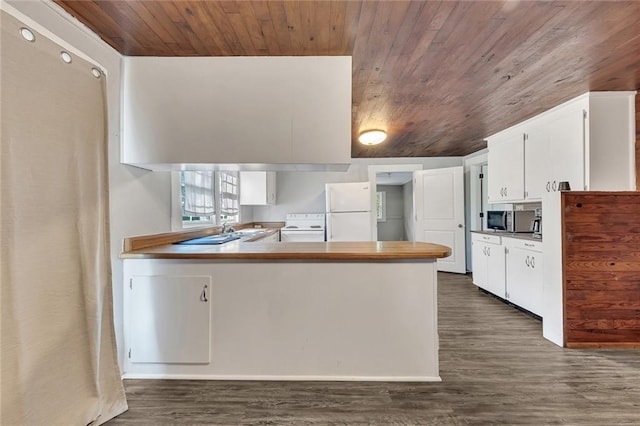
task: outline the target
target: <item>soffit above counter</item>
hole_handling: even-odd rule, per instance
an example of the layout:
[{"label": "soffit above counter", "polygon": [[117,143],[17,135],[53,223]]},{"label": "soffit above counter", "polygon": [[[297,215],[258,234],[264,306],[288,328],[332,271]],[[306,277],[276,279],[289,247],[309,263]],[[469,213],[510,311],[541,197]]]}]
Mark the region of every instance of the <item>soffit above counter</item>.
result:
[{"label": "soffit above counter", "polygon": [[346,56],[324,57],[205,57],[188,58],[166,57],[124,57],[123,94],[123,130],[122,163],[158,171],[235,169],[240,170],[346,170],[351,161],[351,57]]},{"label": "soffit above counter", "polygon": [[333,163],[329,164],[325,163],[291,164],[279,163],[223,163],[219,164],[209,163],[179,163],[175,164],[165,163],[158,163],[154,164],[136,164],[133,166],[152,171],[161,172],[196,171],[265,171],[288,172],[296,171],[311,172],[346,172],[352,163]]}]

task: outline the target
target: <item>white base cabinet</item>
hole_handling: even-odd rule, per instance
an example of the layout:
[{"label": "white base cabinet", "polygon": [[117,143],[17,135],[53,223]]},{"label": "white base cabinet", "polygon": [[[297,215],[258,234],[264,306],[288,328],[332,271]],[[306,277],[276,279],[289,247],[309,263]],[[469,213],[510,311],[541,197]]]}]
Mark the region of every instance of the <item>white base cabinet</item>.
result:
[{"label": "white base cabinet", "polygon": [[542,257],[543,247],[541,241],[533,241],[524,239],[478,233],[472,233],[473,283],[483,289],[539,316],[543,316],[543,261]]},{"label": "white base cabinet", "polygon": [[206,364],[210,363],[211,311],[210,295],[211,289],[211,276],[178,276],[132,275],[129,279],[128,297],[129,333],[127,356],[131,363],[161,363]]},{"label": "white base cabinet", "polygon": [[512,303],[525,309],[539,316],[543,315],[543,302],[542,295],[543,277],[542,242],[530,241],[512,238],[503,238],[503,244],[505,248],[506,258],[506,299]]},{"label": "white base cabinet", "polygon": [[502,298],[505,298],[505,255],[500,236],[472,233],[472,240],[473,283],[479,287],[496,295]]},{"label": "white base cabinet", "polygon": [[[369,263],[344,261],[322,261],[190,259],[125,259],[123,271],[127,284],[131,278],[134,286],[125,293],[125,344],[132,344],[131,357],[125,356],[124,369],[126,378],[258,380],[440,381],[438,365],[437,300],[437,274],[435,258],[417,262],[391,261]],[[209,285],[208,291],[203,293],[203,285]]]}]

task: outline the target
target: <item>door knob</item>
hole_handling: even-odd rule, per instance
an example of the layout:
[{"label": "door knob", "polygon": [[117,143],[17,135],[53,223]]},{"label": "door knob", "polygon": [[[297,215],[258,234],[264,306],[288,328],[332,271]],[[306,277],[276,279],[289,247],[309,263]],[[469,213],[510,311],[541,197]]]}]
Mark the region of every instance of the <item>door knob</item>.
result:
[{"label": "door knob", "polygon": [[458,228],[463,228],[463,224],[458,224]]}]

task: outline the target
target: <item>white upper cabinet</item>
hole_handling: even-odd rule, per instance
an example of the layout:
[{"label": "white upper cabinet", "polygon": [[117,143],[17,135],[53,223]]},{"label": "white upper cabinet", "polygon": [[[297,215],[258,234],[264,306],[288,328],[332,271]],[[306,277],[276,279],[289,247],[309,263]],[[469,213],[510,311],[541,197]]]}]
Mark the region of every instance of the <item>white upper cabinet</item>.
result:
[{"label": "white upper cabinet", "polygon": [[504,132],[498,136],[490,138],[488,142],[489,149],[488,158],[489,175],[488,178],[488,199],[489,203],[499,203],[522,200],[524,197],[524,135],[518,128],[512,131]]},{"label": "white upper cabinet", "polygon": [[250,171],[240,172],[240,205],[271,205],[276,204],[276,172]]},{"label": "white upper cabinet", "polygon": [[527,126],[525,140],[525,199],[532,201],[541,200],[544,193],[558,190],[559,182],[565,181],[569,183],[571,188],[575,190],[582,190],[585,185],[585,110],[582,105],[578,103],[532,123]]},{"label": "white upper cabinet", "polygon": [[549,148],[549,133],[547,127],[541,126],[528,128],[525,138],[525,166],[524,170],[525,182],[525,199],[540,200],[545,190],[546,184],[549,180],[550,173],[552,174],[550,161]]},{"label": "white upper cabinet", "polygon": [[543,113],[533,118],[488,138],[489,202],[494,203],[522,201],[540,201],[545,193],[558,191],[559,182],[568,181],[572,190],[635,190],[634,146],[635,142],[634,125],[634,92],[590,92]]},{"label": "white upper cabinet", "polygon": [[351,160],[351,57],[334,57],[128,57],[124,58],[123,129],[122,162],[153,170],[204,170],[231,168],[241,163],[248,170],[275,170],[345,170]]}]

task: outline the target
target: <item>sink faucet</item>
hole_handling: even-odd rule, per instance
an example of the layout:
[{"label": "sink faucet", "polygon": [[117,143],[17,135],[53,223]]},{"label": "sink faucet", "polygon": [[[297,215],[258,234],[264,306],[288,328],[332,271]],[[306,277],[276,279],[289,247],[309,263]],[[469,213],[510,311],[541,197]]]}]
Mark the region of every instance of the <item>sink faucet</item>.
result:
[{"label": "sink faucet", "polygon": [[231,226],[228,227],[227,224],[226,220],[222,225],[222,229],[221,233],[223,234],[228,233],[235,232],[235,229]]}]

